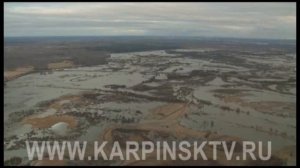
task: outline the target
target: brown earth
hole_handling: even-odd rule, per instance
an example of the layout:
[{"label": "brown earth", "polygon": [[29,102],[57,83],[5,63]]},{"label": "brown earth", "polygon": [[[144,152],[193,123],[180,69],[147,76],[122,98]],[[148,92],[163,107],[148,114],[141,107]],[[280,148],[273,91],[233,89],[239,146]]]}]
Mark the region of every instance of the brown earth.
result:
[{"label": "brown earth", "polygon": [[[179,119],[184,116],[188,113],[189,105],[188,103],[177,103],[175,104],[167,104],[159,107],[153,110],[147,118],[142,123],[134,124],[129,124],[115,125],[106,129],[100,137],[100,141],[108,141],[109,143],[104,149],[107,154],[109,154],[112,148],[112,142],[118,141],[122,148],[122,153],[126,153],[125,152],[124,146],[122,147],[122,143],[129,141],[134,141],[138,142],[147,141],[151,140],[150,135],[166,140],[170,137],[172,137],[177,140],[185,140],[190,138],[199,139],[205,139],[209,141],[216,141],[216,140],[229,142],[236,141],[237,143],[236,151],[234,153],[234,157],[241,154],[241,138],[224,135],[221,135],[205,131],[198,131],[186,128],[179,124]],[[164,161],[158,160],[156,156],[156,151],[148,154],[145,161],[139,161],[134,159],[123,161],[121,165],[249,165],[247,164],[256,165],[261,165],[266,164],[255,161],[242,161],[234,160],[228,161],[225,156],[224,152],[218,152],[217,154],[218,160],[212,160],[212,148],[207,145],[204,149],[205,153],[209,160],[204,160],[200,159],[194,160],[182,161],[179,159],[175,160],[168,159]],[[281,160],[275,157],[271,157],[273,158],[267,162],[267,164],[274,165],[278,165],[282,164]],[[138,151],[138,156],[141,156],[141,151]],[[193,152],[193,149],[190,150]]]},{"label": "brown earth", "polygon": [[49,68],[47,69],[53,69],[51,70],[55,69],[58,69],[71,68],[75,66],[73,62],[69,60],[65,60],[61,62],[51,63],[49,63],[47,67]]},{"label": "brown earth", "polygon": [[296,104],[293,102],[288,102],[274,101],[270,101],[250,102],[246,102],[246,101],[242,99],[242,96],[236,95],[218,95],[217,97],[224,101],[226,103],[235,103],[240,104],[240,105],[245,107],[249,107],[257,111],[265,113],[281,115],[287,114],[290,116],[294,117],[296,114]]},{"label": "brown earth", "polygon": [[8,70],[4,71],[4,81],[9,81],[17,78],[24,75],[29,73],[33,71],[34,69],[34,67],[30,66],[26,66],[28,67],[23,67],[17,68],[14,70]]},{"label": "brown earth", "polygon": [[22,122],[25,124],[29,124],[32,125],[33,128],[49,128],[53,125],[60,122],[64,122],[67,123],[70,128],[75,128],[77,125],[77,121],[75,117],[67,115],[61,115],[59,116],[55,115],[51,115],[49,116],[40,118],[38,117],[31,116],[24,118]]},{"label": "brown earth", "polygon": [[60,160],[56,159],[58,160],[42,159],[44,160],[37,160],[32,162],[31,165],[32,166],[66,166],[67,164],[66,160]]}]

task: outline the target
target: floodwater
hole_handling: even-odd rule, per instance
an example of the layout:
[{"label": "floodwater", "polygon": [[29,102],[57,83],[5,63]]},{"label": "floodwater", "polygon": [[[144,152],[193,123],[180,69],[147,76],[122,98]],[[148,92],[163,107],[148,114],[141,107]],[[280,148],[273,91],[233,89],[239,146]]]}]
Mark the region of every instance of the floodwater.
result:
[{"label": "floodwater", "polygon": [[[296,117],[283,117],[279,115],[265,114],[253,108],[242,105],[236,102],[225,102],[221,99],[215,96],[214,90],[230,88],[231,89],[243,89],[247,90],[245,95],[238,97],[246,102],[264,102],[273,101],[287,103],[296,103],[295,88],[288,86],[289,91],[293,94],[283,94],[277,91],[278,87],[276,83],[277,82],[286,82],[285,75],[276,79],[257,76],[247,80],[240,78],[240,76],[252,74],[248,68],[236,65],[228,65],[224,63],[216,63],[212,61],[190,58],[180,58],[180,54],[170,54],[163,50],[154,51],[111,54],[110,62],[108,64],[90,67],[81,67],[55,71],[49,74],[43,75],[36,73],[29,74],[8,82],[4,89],[4,120],[7,121],[11,113],[37,108],[38,104],[42,102],[58,98],[61,96],[71,94],[78,94],[82,91],[107,90],[114,91],[104,86],[109,85],[123,85],[126,87],[118,90],[147,95],[156,96],[151,94],[151,90],[139,91],[133,91],[131,87],[141,84],[152,87],[157,92],[163,94],[168,94],[159,86],[166,85],[173,87],[173,93],[164,96],[176,96],[182,100],[196,104],[191,106],[187,117],[180,120],[182,126],[196,130],[216,132],[221,135],[227,135],[239,137],[245,140],[264,141],[271,140],[273,149],[279,149],[287,146],[296,144]],[[100,115],[111,119],[121,117],[130,118],[134,118],[140,121],[146,116],[155,108],[169,102],[139,100],[141,101],[123,102],[106,102],[97,104],[88,108],[97,108]],[[219,71],[211,79],[204,82],[204,84],[191,83],[185,79],[168,80],[167,74],[171,73],[184,74],[189,74],[194,70]],[[97,139],[103,129],[111,123],[105,122],[100,123],[87,127],[86,131],[77,139],[82,140],[92,140]],[[5,137],[16,135],[21,136],[33,130],[30,126],[19,123],[15,123],[11,128],[5,128]],[[12,156],[21,156],[24,149],[5,151],[5,158]],[[41,118],[56,113],[55,109],[49,109],[38,114]],[[257,88],[260,82],[275,82],[275,84],[269,84],[269,90]],[[233,72],[237,72],[238,75],[228,77],[226,82],[222,78],[222,73]],[[178,92],[180,87],[190,88],[192,92],[186,95]],[[221,106],[228,106],[234,110],[230,111],[222,110]],[[203,105],[198,100],[210,101],[211,105]],[[260,63],[256,58],[246,59],[252,63]],[[212,49],[197,49],[193,52],[200,52],[209,51]],[[277,66],[274,62],[283,60],[281,58],[277,58],[270,61]],[[287,72],[276,71],[272,74],[281,74]],[[198,76],[193,80],[202,79],[202,76]],[[257,69],[256,74],[263,73]],[[269,61],[264,58],[263,63]],[[190,50],[177,50],[183,52]],[[61,103],[70,103],[62,101]],[[290,62],[286,65],[290,66]],[[235,111],[239,108],[239,112]]]}]

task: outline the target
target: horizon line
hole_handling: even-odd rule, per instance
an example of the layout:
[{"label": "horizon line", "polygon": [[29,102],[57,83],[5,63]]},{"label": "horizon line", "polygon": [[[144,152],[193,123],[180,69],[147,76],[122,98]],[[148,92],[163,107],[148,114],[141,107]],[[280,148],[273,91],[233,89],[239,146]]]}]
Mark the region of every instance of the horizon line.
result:
[{"label": "horizon line", "polygon": [[4,36],[4,40],[6,38],[34,38],[57,37],[160,37],[185,38],[209,38],[230,39],[244,39],[263,40],[297,40],[297,38],[293,39],[289,38],[269,38],[247,37],[234,37],[216,36],[193,36],[175,35],[54,35],[36,36],[28,36],[24,35],[26,36]]}]

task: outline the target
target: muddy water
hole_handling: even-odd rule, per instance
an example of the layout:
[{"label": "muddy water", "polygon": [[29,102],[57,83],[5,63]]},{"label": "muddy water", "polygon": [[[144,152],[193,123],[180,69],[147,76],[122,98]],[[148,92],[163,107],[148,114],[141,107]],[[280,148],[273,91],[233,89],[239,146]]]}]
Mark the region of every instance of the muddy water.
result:
[{"label": "muddy water", "polygon": [[[240,137],[245,140],[260,141],[272,141],[272,148],[276,150],[288,145],[295,145],[296,128],[291,127],[290,123],[295,123],[295,119],[287,118],[283,119],[279,117],[273,116],[268,115],[252,111],[249,115],[244,113],[240,113],[238,114],[234,111],[224,111],[219,108],[212,106],[205,105],[202,109],[195,109],[190,112],[188,118],[181,119],[181,124],[186,127],[198,130],[205,131],[217,132],[219,134],[224,135],[222,134],[233,136]],[[270,128],[279,132],[286,132],[290,138],[286,138],[276,135],[269,133]]]},{"label": "muddy water", "polygon": [[145,80],[147,80],[149,76],[142,74],[138,72],[134,73],[122,72],[103,72],[97,67],[83,67],[85,68],[72,69],[64,71],[55,71],[54,73],[45,75],[40,75],[39,73],[35,73],[24,76],[12,81],[7,82],[7,85],[4,89],[4,103],[5,119],[7,119],[8,115],[12,112],[29,109],[34,107],[38,102],[54,99],[60,96],[68,94],[75,94],[85,90],[100,89],[105,89],[104,86],[114,84],[121,85],[125,85],[126,87],[130,87],[140,83]]},{"label": "muddy water", "polygon": [[[296,144],[296,119],[292,117],[283,117],[269,114],[265,114],[248,107],[244,107],[235,102],[227,103],[215,96],[212,91],[218,89],[224,89],[226,85],[233,86],[229,88],[240,89],[248,89],[247,96],[242,97],[243,101],[252,102],[272,101],[296,103],[295,88],[290,88],[290,92],[295,93],[289,95],[276,92],[276,87],[271,87],[274,91],[253,88],[250,86],[265,80],[256,77],[259,80],[246,81],[234,76],[230,77],[227,82],[221,78],[222,72],[240,72],[246,75],[250,73],[248,68],[211,62],[199,59],[180,58],[175,54],[169,54],[162,50],[156,51],[112,54],[110,62],[106,65],[90,67],[82,67],[57,71],[50,74],[42,75],[35,73],[24,76],[8,82],[4,89],[4,119],[7,121],[9,114],[23,110],[34,109],[37,104],[43,101],[54,99],[67,94],[77,94],[82,91],[93,91],[94,89],[109,90],[104,85],[123,85],[127,88],[119,90],[146,95],[154,95],[149,91],[132,91],[131,87],[142,83],[155,88],[166,84],[174,88],[174,93],[171,94],[189,102],[198,102],[193,99],[209,101],[213,105],[204,105],[203,108],[191,107],[187,117],[180,120],[180,124],[191,129],[216,132],[221,135],[223,134],[240,137],[246,140],[261,141],[266,141],[271,140],[273,145],[273,149],[279,149],[286,146]],[[101,111],[101,115],[111,118],[122,117],[142,120],[153,109],[166,103],[157,101],[141,101],[137,102],[107,102],[96,105]],[[188,74],[194,70],[218,70],[220,76],[216,76],[203,84],[191,84],[182,79],[168,80],[166,74],[171,73]],[[94,140],[109,123],[105,122],[90,127],[77,139],[82,140]],[[17,123],[5,136],[9,136],[15,134],[22,135],[31,131],[30,127]],[[176,93],[179,87],[186,87],[192,90],[191,94],[183,95]],[[233,109],[239,108],[242,112],[230,111],[224,111],[219,107],[226,105]],[[6,151],[5,156],[16,156],[19,151]],[[50,110],[40,114],[40,116],[52,115],[54,112]],[[157,65],[162,63],[169,66],[161,69]],[[153,77],[157,80],[144,83]],[[247,85],[236,85],[239,83],[246,83]],[[143,64],[153,64],[150,66],[143,66]],[[269,83],[274,81],[267,78]],[[163,94],[163,90],[156,90]],[[281,135],[286,133],[286,137]]]}]

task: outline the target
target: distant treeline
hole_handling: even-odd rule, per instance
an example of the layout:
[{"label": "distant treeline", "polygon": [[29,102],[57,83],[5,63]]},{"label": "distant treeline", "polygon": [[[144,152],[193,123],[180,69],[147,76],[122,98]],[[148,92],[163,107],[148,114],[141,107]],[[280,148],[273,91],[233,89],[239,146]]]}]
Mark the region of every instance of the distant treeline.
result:
[{"label": "distant treeline", "polygon": [[[13,69],[21,66],[25,66],[29,65],[33,66],[37,69],[46,69],[48,63],[59,62],[65,60],[71,60],[77,65],[89,66],[92,65],[105,64],[107,59],[110,55],[110,53],[129,52],[156,50],[166,50],[182,48],[206,48],[214,47],[240,51],[242,49],[247,50],[252,50],[257,52],[264,51],[274,48],[279,48],[285,52],[295,53],[296,47],[294,40],[273,40],[241,39],[219,38],[191,37],[165,37],[153,36],[149,37],[145,36],[117,36],[113,37],[105,36],[100,37],[4,37],[4,69]],[[279,51],[272,51],[278,53]]]}]

